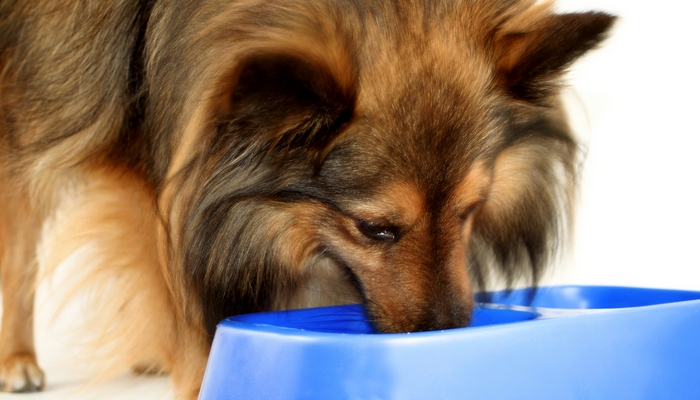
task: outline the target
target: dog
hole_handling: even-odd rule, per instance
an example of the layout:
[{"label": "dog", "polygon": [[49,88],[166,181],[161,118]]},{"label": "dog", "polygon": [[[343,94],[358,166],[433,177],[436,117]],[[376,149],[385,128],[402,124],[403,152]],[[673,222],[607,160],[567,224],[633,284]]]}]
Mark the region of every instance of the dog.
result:
[{"label": "dog", "polygon": [[566,121],[559,94],[564,72],[573,62],[604,40],[615,18],[603,12],[556,14],[550,4],[527,0],[125,0],[82,2],[75,0],[0,0],[0,219],[3,310],[0,344],[0,375],[3,391],[36,391],[44,387],[44,374],[37,364],[32,337],[33,298],[40,266],[36,248],[46,221],[52,221],[45,269],[50,272],[65,258],[86,245],[93,250],[76,273],[75,293],[91,288],[90,304],[101,327],[94,341],[109,370],[171,374],[179,399],[196,399],[217,322],[239,313],[351,303],[364,304],[378,332],[413,332],[467,326],[472,310],[472,293],[501,278],[508,286],[523,280],[535,284],[569,230],[577,182],[579,146]]}]

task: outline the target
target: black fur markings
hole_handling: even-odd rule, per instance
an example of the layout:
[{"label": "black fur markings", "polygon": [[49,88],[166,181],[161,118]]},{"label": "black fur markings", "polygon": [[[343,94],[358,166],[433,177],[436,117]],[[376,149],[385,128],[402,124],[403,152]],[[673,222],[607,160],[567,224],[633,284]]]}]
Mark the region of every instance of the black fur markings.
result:
[{"label": "black fur markings", "polygon": [[128,106],[124,116],[124,122],[117,138],[117,142],[110,155],[114,160],[136,170],[144,177],[155,183],[156,177],[152,175],[154,170],[149,160],[152,147],[152,138],[144,133],[144,126],[148,95],[145,83],[145,51],[147,30],[152,10],[155,4],[155,0],[147,0],[139,3],[140,10],[135,16],[134,22],[135,42],[130,55],[128,77],[126,92]]},{"label": "black fur markings", "polygon": [[516,98],[544,105],[544,99],[556,88],[555,84],[551,79],[588,51],[605,39],[607,32],[615,21],[615,17],[606,13],[598,12],[553,15],[547,18],[540,29],[526,33],[519,33],[506,36],[506,40],[510,40],[516,43],[524,41],[518,45],[525,46],[524,52],[519,61],[509,70],[505,72],[505,80],[507,89],[512,96]]},{"label": "black fur markings", "polygon": [[230,106],[221,113],[216,134],[203,161],[212,174],[201,183],[200,198],[190,213],[184,234],[190,238],[186,251],[185,268],[201,300],[207,331],[213,334],[217,322],[231,315],[266,310],[295,287],[294,277],[288,273],[289,266],[281,265],[276,253],[283,244],[268,236],[270,224],[281,215],[275,210],[284,203],[303,201],[317,197],[318,190],[309,184],[318,169],[327,149],[353,116],[354,95],[341,88],[329,70],[297,56],[277,53],[263,53],[250,56],[240,63],[236,84],[230,96]]},{"label": "black fur markings", "polygon": [[354,96],[351,92],[346,94],[327,69],[295,56],[280,54],[259,54],[250,57],[242,63],[236,87],[231,96],[231,107],[224,119],[225,123],[224,129],[238,132],[242,139],[266,140],[272,148],[279,145],[284,152],[294,148],[319,151],[326,148],[337,134],[342,126],[351,120],[353,114]]}]

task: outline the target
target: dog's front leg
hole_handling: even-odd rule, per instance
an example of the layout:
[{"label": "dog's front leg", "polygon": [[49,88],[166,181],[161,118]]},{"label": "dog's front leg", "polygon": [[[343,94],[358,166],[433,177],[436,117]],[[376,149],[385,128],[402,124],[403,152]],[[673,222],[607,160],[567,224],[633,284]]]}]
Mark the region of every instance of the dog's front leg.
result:
[{"label": "dog's front leg", "polygon": [[44,385],[44,374],[37,364],[33,338],[33,328],[34,296],[38,266],[36,255],[36,247],[41,227],[41,220],[30,205],[28,196],[18,193],[17,188],[3,182],[0,198],[0,269],[2,288],[3,311],[0,338],[0,390],[8,392],[40,391]]}]

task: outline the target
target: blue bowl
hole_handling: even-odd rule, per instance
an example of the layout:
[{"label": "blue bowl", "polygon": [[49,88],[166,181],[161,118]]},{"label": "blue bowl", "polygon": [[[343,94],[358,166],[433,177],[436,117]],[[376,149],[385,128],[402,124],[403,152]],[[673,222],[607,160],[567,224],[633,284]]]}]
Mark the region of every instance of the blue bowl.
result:
[{"label": "blue bowl", "polygon": [[475,307],[471,327],[440,331],[399,334],[375,334],[361,306],[354,305],[243,315],[224,320],[218,325],[199,399],[465,399],[700,399],[700,292],[610,287],[543,287],[535,291],[527,289],[476,295],[478,301],[492,301]]}]

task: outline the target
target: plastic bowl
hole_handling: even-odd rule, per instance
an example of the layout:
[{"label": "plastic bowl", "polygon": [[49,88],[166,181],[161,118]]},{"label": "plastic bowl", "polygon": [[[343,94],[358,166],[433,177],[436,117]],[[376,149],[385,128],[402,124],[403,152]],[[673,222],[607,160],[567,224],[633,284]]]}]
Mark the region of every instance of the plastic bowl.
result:
[{"label": "plastic bowl", "polygon": [[[473,327],[406,334],[374,334],[361,306],[357,305],[254,314],[229,318],[218,325],[199,399],[459,399],[470,398],[493,399],[699,399],[700,392],[700,292],[604,287],[567,286],[538,289],[533,298],[528,290],[491,293],[489,298],[498,302],[475,308]],[[593,309],[608,311],[541,318],[542,310],[558,308]],[[547,308],[527,307],[529,299],[533,305]]]},{"label": "plastic bowl", "polygon": [[533,307],[538,308],[586,309],[603,309],[636,307],[667,303],[679,302],[700,299],[700,292],[694,291],[671,290],[624,287],[592,286],[552,286],[554,287],[529,288],[498,292],[480,293],[475,296],[476,300],[480,302]]}]

